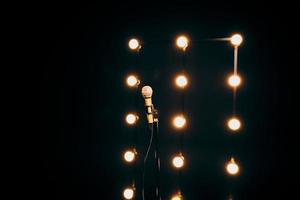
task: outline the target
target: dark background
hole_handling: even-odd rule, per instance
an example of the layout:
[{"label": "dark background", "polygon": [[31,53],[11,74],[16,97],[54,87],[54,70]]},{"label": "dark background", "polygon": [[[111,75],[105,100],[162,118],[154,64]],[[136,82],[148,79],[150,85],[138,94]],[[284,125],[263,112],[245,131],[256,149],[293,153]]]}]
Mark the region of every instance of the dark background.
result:
[{"label": "dark background", "polygon": [[[39,61],[40,95],[40,127],[37,163],[34,168],[37,179],[27,192],[38,199],[120,199],[122,188],[129,183],[133,174],[131,168],[125,165],[121,159],[122,150],[132,144],[132,136],[135,130],[126,126],[124,116],[126,112],[137,109],[142,118],[138,126],[139,150],[143,156],[147,137],[141,98],[134,99],[137,91],[125,88],[124,79],[128,73],[133,72],[139,74],[143,84],[150,84],[154,91],[153,101],[160,112],[160,122],[162,169],[161,178],[163,198],[167,200],[178,184],[177,174],[170,166],[170,157],[178,148],[178,137],[170,125],[170,119],[173,114],[181,111],[181,95],[172,85],[173,76],[182,68],[180,53],[174,48],[173,41],[178,33],[187,33],[192,40],[186,56],[187,64],[185,68],[190,77],[191,84],[186,94],[185,105],[189,124],[186,132],[184,150],[188,162],[180,182],[186,199],[227,199],[230,194],[236,199],[273,199],[277,197],[285,199],[294,192],[293,185],[289,178],[292,172],[289,152],[291,129],[289,125],[291,93],[289,77],[291,69],[290,56],[295,52],[288,45],[292,42],[295,18],[292,5],[246,1],[238,3],[178,3],[162,4],[135,2],[111,5],[93,4],[69,4],[53,3],[38,5],[39,9],[34,12],[33,20],[36,32],[32,33],[37,42],[37,56]],[[245,124],[239,135],[231,135],[224,126],[224,122],[232,112],[232,94],[225,84],[225,79],[232,69],[233,61],[233,51],[231,45],[225,42],[206,41],[205,39],[230,36],[233,32],[240,32],[244,37],[244,42],[239,51],[239,69],[244,81],[237,97],[237,111]],[[242,170],[239,177],[228,177],[224,171],[224,162],[233,154],[240,164]],[[139,58],[127,49],[127,40],[132,36],[140,38],[144,43]]]}]

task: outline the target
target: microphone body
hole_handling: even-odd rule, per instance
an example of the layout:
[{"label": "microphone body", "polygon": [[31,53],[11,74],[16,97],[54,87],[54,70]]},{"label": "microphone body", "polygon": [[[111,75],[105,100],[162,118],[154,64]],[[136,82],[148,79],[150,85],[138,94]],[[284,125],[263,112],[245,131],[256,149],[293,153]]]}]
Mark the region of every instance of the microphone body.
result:
[{"label": "microphone body", "polygon": [[148,123],[152,124],[154,120],[153,117],[153,108],[152,99],[150,98],[145,98],[145,106],[147,110],[147,119]]},{"label": "microphone body", "polygon": [[147,118],[148,123],[151,124],[154,122],[153,111],[154,110],[152,102],[152,94],[153,92],[151,87],[149,86],[144,86],[142,89],[142,95],[145,101],[146,112]]}]

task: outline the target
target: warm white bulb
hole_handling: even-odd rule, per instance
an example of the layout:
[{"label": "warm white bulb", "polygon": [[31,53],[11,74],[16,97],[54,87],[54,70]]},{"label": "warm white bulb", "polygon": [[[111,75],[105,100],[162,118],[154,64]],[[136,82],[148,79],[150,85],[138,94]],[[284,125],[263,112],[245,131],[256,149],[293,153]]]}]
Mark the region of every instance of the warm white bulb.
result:
[{"label": "warm white bulb", "polygon": [[123,193],[123,196],[124,198],[129,200],[133,198],[134,194],[134,190],[131,188],[126,188]]},{"label": "warm white bulb", "polygon": [[171,200],[182,200],[182,196],[177,194],[177,195],[172,196]]},{"label": "warm white bulb", "polygon": [[181,48],[185,50],[187,48],[188,44],[188,38],[185,36],[179,36],[176,41],[176,45],[180,48]]},{"label": "warm white bulb", "polygon": [[233,175],[235,175],[239,173],[239,167],[236,163],[232,157],[231,160],[227,163],[226,168],[226,172],[227,170],[228,174]]},{"label": "warm white bulb", "polygon": [[228,84],[232,87],[236,87],[240,85],[241,83],[241,77],[238,75],[231,75],[228,79]]},{"label": "warm white bulb", "polygon": [[138,119],[138,116],[134,114],[130,113],[128,114],[127,114],[126,118],[126,122],[130,125],[131,125],[135,124]]},{"label": "warm white bulb", "polygon": [[135,152],[131,150],[129,150],[124,153],[124,158],[126,162],[133,162],[135,159]]},{"label": "warm white bulb", "polygon": [[180,115],[181,116],[176,116],[173,120],[173,124],[175,127],[176,128],[180,129],[184,127],[186,123],[186,120],[184,116]]},{"label": "warm white bulb", "polygon": [[237,47],[238,46],[243,42],[243,37],[239,34],[234,34],[230,39],[231,44]]},{"label": "warm white bulb", "polygon": [[133,75],[129,75],[131,76],[128,76],[126,81],[128,86],[130,87],[134,87],[138,85],[139,83],[139,81],[137,77]]},{"label": "warm white bulb", "polygon": [[241,125],[241,123],[239,119],[235,118],[230,118],[232,119],[229,119],[227,124],[228,126],[231,130],[236,131],[240,129]]},{"label": "warm white bulb", "polygon": [[138,50],[140,47],[139,41],[136,39],[134,38],[130,40],[128,44],[129,48],[133,50]]},{"label": "warm white bulb", "polygon": [[184,157],[181,155],[177,155],[179,156],[175,156],[172,161],[174,167],[177,168],[182,168],[184,164]]},{"label": "warm white bulb", "polygon": [[186,86],[188,83],[187,77],[183,75],[180,75],[176,77],[175,82],[178,87],[182,88],[186,87]]}]

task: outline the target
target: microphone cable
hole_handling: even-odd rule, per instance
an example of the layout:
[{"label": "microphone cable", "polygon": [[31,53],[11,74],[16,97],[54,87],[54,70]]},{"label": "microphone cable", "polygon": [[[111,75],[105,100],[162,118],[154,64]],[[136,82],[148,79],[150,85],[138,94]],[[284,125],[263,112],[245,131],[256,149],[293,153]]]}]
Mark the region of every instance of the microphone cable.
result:
[{"label": "microphone cable", "polygon": [[158,199],[159,200],[161,200],[160,185],[160,181],[159,177],[160,171],[160,159],[158,149],[158,138],[157,138],[159,134],[159,123],[157,119],[156,126],[156,133],[155,138],[156,136],[155,142],[156,140],[155,148],[155,152],[157,168],[156,175],[156,192]]},{"label": "microphone cable", "polygon": [[145,200],[144,189],[145,191],[145,179],[146,163],[148,158],[149,152],[151,148],[153,140],[154,131],[153,130],[153,122],[150,127],[151,133],[151,135],[148,147],[146,153],[146,154],[144,158],[143,168],[142,183],[142,199]]}]

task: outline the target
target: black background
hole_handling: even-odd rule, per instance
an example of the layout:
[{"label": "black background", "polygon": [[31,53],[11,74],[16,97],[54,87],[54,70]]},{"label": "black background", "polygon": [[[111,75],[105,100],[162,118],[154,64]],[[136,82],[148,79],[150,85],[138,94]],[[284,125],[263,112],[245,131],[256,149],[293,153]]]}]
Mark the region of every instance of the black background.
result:
[{"label": "black background", "polygon": [[[139,125],[139,149],[143,155],[146,143],[142,104],[142,97],[135,102],[136,91],[130,90],[124,86],[125,75],[132,72],[139,74],[143,84],[150,84],[154,90],[153,100],[160,113],[162,165],[161,181],[164,199],[168,199],[171,193],[176,189],[177,175],[169,164],[170,156],[177,150],[178,138],[170,125],[170,119],[173,114],[181,110],[180,93],[172,86],[172,78],[181,66],[180,53],[174,48],[173,41],[178,33],[187,33],[191,39],[191,45],[188,49],[186,70],[190,75],[191,84],[186,94],[185,107],[189,121],[185,139],[185,149],[187,164],[181,180],[185,199],[228,199],[229,194],[233,194],[233,199],[273,199],[277,197],[285,200],[293,191],[293,183],[289,179],[289,175],[293,174],[288,152],[291,130],[289,121],[291,92],[289,80],[291,68],[290,61],[291,54],[295,52],[288,45],[293,41],[294,19],[292,5],[245,1],[246,2],[201,3],[176,2],[165,4],[135,2],[110,5],[94,4],[70,4],[52,3],[39,5],[33,16],[34,28],[33,36],[37,42],[37,53],[39,68],[40,113],[39,118],[40,128],[37,164],[33,167],[36,175],[35,184],[26,191],[38,199],[121,199],[121,189],[129,182],[132,174],[131,169],[122,162],[121,153],[132,141],[133,129],[127,127],[124,121],[124,113],[137,108],[142,118]],[[224,122],[232,111],[232,94],[225,84],[225,79],[232,69],[233,59],[232,47],[226,42],[207,41],[202,39],[230,36],[234,32],[241,32],[245,40],[239,51],[239,70],[244,79],[244,84],[238,92],[237,103],[237,111],[245,124],[240,134],[232,136],[224,126]],[[242,171],[239,177],[233,178],[226,175],[224,171],[224,162],[233,154],[240,163]],[[127,48],[127,40],[132,36],[140,38],[144,44],[138,59]]]}]

